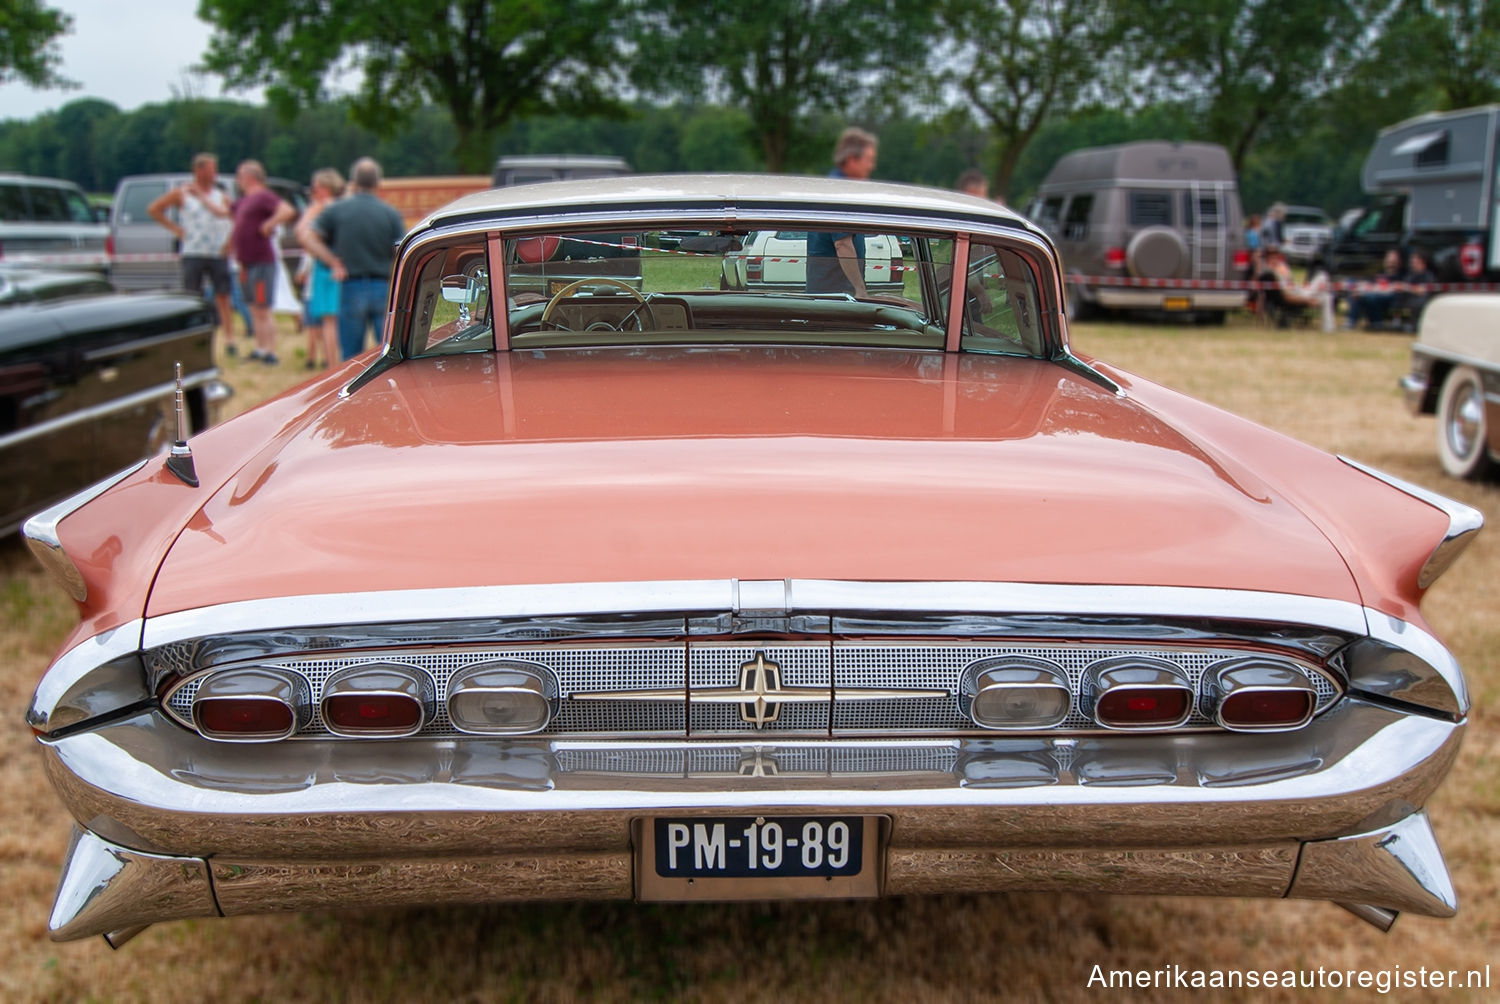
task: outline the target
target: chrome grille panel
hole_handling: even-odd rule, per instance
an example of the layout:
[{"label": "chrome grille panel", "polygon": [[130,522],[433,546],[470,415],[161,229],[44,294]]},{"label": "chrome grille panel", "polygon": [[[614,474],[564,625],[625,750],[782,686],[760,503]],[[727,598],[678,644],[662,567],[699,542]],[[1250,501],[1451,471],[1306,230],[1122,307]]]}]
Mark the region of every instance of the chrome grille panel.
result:
[{"label": "chrome grille panel", "polygon": [[[556,674],[560,698],[558,714],[540,736],[742,736],[921,734],[985,734],[959,711],[957,696],[962,670],[976,660],[1012,655],[1049,660],[1065,671],[1075,694],[1075,706],[1064,723],[1048,733],[1092,731],[1097,727],[1075,707],[1083,675],[1095,661],[1126,655],[1150,655],[1178,666],[1196,690],[1204,673],[1222,662],[1243,657],[1244,648],[1158,645],[1098,645],[1042,641],[1012,644],[986,644],[927,638],[904,640],[773,641],[761,644],[747,640],[679,641],[404,648],[400,647],[243,661],[214,667],[253,664],[283,668],[302,675],[310,685],[314,718],[298,736],[320,739],[329,735],[316,710],[326,681],[334,673],[356,665],[396,660],[428,672],[436,684],[437,710],[421,736],[460,736],[447,717],[446,702],[449,678],[472,664],[508,658],[540,663]],[[688,691],[738,687],[741,667],[759,654],[780,667],[782,687],[830,690],[834,699],[812,703],[781,702],[778,719],[759,730],[743,719],[737,704],[692,703]],[[1342,693],[1334,680],[1309,662],[1284,656],[1275,658],[1301,670],[1315,685],[1319,713]],[[200,669],[168,694],[167,709],[185,725],[190,723],[193,697],[206,670]],[[838,692],[863,690],[942,690],[947,696],[884,700],[838,699]],[[581,700],[574,694],[633,692],[632,700]],[[181,666],[187,646],[176,646],[171,654],[151,653],[159,666],[165,657]],[[1216,728],[1196,707],[1185,729]]]}]

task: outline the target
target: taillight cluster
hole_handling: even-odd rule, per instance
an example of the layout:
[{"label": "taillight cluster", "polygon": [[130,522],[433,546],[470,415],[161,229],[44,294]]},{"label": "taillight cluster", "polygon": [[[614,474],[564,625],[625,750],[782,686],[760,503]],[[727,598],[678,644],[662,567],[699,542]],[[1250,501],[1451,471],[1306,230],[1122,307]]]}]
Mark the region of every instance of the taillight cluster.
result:
[{"label": "taillight cluster", "polygon": [[[1196,706],[1204,717],[1231,731],[1281,731],[1303,727],[1311,720],[1317,708],[1317,690],[1302,671],[1264,658],[1250,657],[1225,662],[1202,675],[1197,691],[1178,665],[1146,656],[1126,656],[1096,662],[1083,676],[1076,699],[1078,711],[1100,727],[1115,730],[1156,730],[1178,728],[1189,721]],[[1074,708],[1075,695],[1064,670],[1046,660],[1019,657],[982,660],[966,668],[959,697],[965,713],[979,726],[991,729],[1032,730],[1060,725]]]},{"label": "taillight cluster", "polygon": [[[307,680],[297,673],[274,667],[243,667],[212,672],[200,681],[192,700],[192,724],[203,736],[220,741],[267,742],[286,739],[313,724],[315,715],[330,734],[352,738],[399,738],[414,735],[432,721],[438,710],[433,679],[418,667],[397,663],[365,663],[339,671],[327,679],[315,707]],[[477,664],[459,671],[450,681],[444,709],[456,730],[477,734],[520,735],[542,730],[556,712],[557,685],[550,671],[536,664],[506,661]]]}]

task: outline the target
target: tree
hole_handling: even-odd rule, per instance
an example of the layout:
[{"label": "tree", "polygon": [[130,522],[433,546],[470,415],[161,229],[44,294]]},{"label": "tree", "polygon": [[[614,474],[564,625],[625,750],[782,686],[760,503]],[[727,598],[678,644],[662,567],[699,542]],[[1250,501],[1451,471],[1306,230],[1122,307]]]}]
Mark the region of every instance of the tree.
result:
[{"label": "tree", "polygon": [[1404,93],[1417,98],[1416,104],[1425,110],[1451,110],[1500,101],[1500,0],[1396,0],[1370,57],[1356,71],[1361,86],[1383,92]]},{"label": "tree", "polygon": [[1000,200],[1008,199],[1014,171],[1026,147],[1049,117],[1073,111],[1091,92],[1112,60],[1121,35],[1112,5],[1102,0],[1018,0],[997,4],[987,0],[944,0],[936,5],[938,19],[949,35],[954,68],[942,83],[956,87],[989,126],[995,151],[990,190]]},{"label": "tree", "polygon": [[380,0],[200,0],[199,16],[215,26],[204,65],[223,75],[231,87],[266,85],[269,99],[284,113],[321,100],[329,77],[355,66],[364,74],[352,107],[356,121],[382,136],[392,135],[417,110],[433,102],[450,112],[455,132],[455,157],[465,170],[487,174],[492,166],[494,134],[514,118],[554,112],[577,114],[618,112],[621,107],[612,95],[620,6],[608,0]]},{"label": "tree", "polygon": [[1343,80],[1359,53],[1370,17],[1365,0],[1122,0],[1121,13],[1130,22],[1129,41],[1153,67],[1157,83],[1165,92],[1197,102],[1202,116],[1201,137],[1225,145],[1237,170],[1244,164],[1248,153],[1267,129],[1290,125],[1306,115],[1316,100]]},{"label": "tree", "polygon": [[808,118],[817,111],[846,112],[860,97],[902,81],[889,67],[915,66],[929,27],[925,6],[899,0],[686,0],[641,0],[638,7],[642,18],[631,80],[645,93],[666,98],[685,97],[718,101],[747,113],[752,141],[758,146],[768,171],[785,172],[799,144],[809,139]]},{"label": "tree", "polygon": [[40,0],[0,0],[0,84],[18,80],[38,88],[76,86],[56,73],[60,57],[54,40],[71,30],[72,18],[60,11],[43,6]]}]

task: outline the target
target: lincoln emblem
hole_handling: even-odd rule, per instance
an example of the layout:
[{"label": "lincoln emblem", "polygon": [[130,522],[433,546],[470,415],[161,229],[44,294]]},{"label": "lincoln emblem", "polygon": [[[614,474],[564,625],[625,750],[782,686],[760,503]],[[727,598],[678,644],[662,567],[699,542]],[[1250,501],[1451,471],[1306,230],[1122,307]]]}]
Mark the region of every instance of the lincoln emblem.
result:
[{"label": "lincoln emblem", "polygon": [[741,720],[759,729],[778,720],[782,703],[828,702],[831,696],[829,688],[783,688],[781,684],[780,665],[766,659],[764,652],[757,652],[754,659],[741,665],[739,686],[735,688],[718,688],[692,691],[691,700],[708,703],[734,703],[738,706]]}]

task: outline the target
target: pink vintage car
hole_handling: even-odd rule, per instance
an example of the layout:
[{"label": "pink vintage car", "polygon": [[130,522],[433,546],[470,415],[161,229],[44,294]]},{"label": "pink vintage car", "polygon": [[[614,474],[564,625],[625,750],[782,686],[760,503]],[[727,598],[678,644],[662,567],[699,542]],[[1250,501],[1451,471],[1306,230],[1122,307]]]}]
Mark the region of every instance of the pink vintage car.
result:
[{"label": "pink vintage car", "polygon": [[[40,683],[28,715],[52,781],[78,823],[50,923],[54,938],[124,938],[152,921],[314,908],[569,898],[680,900],[870,896],[963,890],[1058,889],[1329,899],[1386,928],[1399,910],[1446,917],[1456,900],[1422,807],[1453,761],[1469,708],[1463,678],[1417,606],[1481,525],[1476,511],[1291,440],[1070,351],[1057,254],[1045,234],[1002,207],[933,189],[818,179],[720,176],[610,179],[487,191],[450,204],[415,227],[400,250],[382,350],[195,438],[32,520],[30,543],[78,602],[81,621]],[[720,289],[745,233],[781,229],[900,240],[899,291],[838,289],[860,264],[807,260],[804,289]],[[538,236],[640,257],[639,284],[592,269],[587,250],[552,263],[518,251]],[[700,231],[695,250],[662,251],[654,233]]]}]

